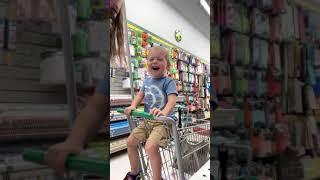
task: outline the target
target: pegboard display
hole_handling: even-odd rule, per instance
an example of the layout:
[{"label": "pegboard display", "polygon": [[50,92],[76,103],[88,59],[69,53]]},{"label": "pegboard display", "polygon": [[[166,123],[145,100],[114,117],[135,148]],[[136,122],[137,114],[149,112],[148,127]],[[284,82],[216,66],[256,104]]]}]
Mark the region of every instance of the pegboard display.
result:
[{"label": "pegboard display", "polygon": [[[255,162],[250,171],[253,176],[262,176],[277,179],[288,179],[293,176],[283,173],[284,167],[278,166],[280,174],[270,168],[268,164],[275,165],[279,163],[279,157],[293,149],[299,151],[302,155],[309,155],[307,150],[311,150],[313,155],[318,154],[320,147],[316,144],[311,144],[313,140],[319,142],[320,138],[317,128],[312,128],[312,125],[300,126],[298,122],[309,122],[316,125],[315,112],[319,107],[318,80],[318,68],[317,64],[319,57],[319,25],[315,19],[319,18],[319,14],[308,10],[295,1],[276,0],[272,1],[260,1],[244,0],[240,1],[228,0],[219,0],[213,2],[211,21],[211,55],[212,83],[218,98],[219,108],[239,108],[236,118],[236,130],[228,127],[227,121],[225,126],[232,135],[227,135],[229,140],[238,139],[234,143],[248,146],[252,152],[251,162]],[[224,123],[215,128],[213,117],[214,140],[225,136],[220,130]],[[249,175],[240,169],[244,167],[242,163],[236,174],[243,176]],[[309,143],[303,144],[297,137],[304,139]],[[235,158],[240,156],[234,155],[226,155]],[[310,134],[303,138],[304,133]],[[294,120],[297,115],[299,120]],[[294,177],[300,177],[300,174]]]}]

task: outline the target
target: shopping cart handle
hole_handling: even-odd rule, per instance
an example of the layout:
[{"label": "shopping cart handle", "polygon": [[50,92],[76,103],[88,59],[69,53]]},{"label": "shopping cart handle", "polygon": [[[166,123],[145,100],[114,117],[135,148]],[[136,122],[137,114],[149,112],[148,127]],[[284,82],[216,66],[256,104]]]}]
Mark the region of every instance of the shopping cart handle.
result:
[{"label": "shopping cart handle", "polygon": [[165,116],[161,116],[157,118],[157,120],[169,123],[170,124],[174,124],[176,121],[173,119],[169,117]]},{"label": "shopping cart handle", "polygon": [[[131,112],[131,116],[140,117],[148,119],[153,120],[155,119],[154,115],[141,111],[134,110],[132,111]],[[118,107],[117,112],[122,113],[124,113],[124,109],[123,108],[119,108]]]},{"label": "shopping cart handle", "polygon": [[[69,155],[67,158],[66,163],[66,167],[67,169],[79,172],[92,174],[105,177],[109,177],[109,165],[106,160],[102,160],[91,158],[82,157],[74,155]],[[24,160],[33,162],[39,164],[46,165],[45,158],[46,152],[41,150],[33,149],[25,149],[22,155]]]}]

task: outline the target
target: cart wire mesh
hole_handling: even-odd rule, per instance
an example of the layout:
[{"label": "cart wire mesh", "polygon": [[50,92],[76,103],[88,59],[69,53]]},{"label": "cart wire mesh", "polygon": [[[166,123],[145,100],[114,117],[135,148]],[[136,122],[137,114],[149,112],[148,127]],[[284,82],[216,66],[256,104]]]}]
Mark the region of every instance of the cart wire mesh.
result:
[{"label": "cart wire mesh", "polygon": [[[162,164],[162,175],[163,179],[167,180],[190,179],[194,173],[196,173],[209,159],[210,130],[210,126],[209,121],[201,120],[197,120],[196,122],[184,124],[182,128],[177,128],[176,122],[168,118],[162,117],[164,126],[168,135],[167,140],[167,144],[165,147],[161,147],[159,150],[161,156]],[[152,179],[152,172],[149,158],[145,151],[144,147],[145,143],[141,143],[139,146],[139,154],[140,164],[142,171],[142,179]],[[132,118],[131,119],[135,127],[142,122],[146,123],[147,120],[140,118]],[[178,159],[182,159],[181,160],[180,164]],[[176,127],[176,131],[172,129]],[[179,177],[179,173],[182,177]]]}]

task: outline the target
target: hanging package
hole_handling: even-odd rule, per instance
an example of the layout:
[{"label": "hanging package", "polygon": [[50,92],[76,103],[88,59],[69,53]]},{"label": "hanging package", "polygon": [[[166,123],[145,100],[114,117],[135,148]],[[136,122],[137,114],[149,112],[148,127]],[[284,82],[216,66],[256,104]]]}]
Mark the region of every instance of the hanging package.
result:
[{"label": "hanging package", "polygon": [[238,4],[231,0],[227,0],[229,1],[225,1],[225,25],[226,27],[234,30],[237,31],[241,32],[241,18],[239,10],[240,8],[240,4]]},{"label": "hanging package", "polygon": [[254,8],[252,12],[252,28],[254,33],[258,35],[266,38],[270,37],[269,17],[265,14],[260,11],[259,9],[255,8]]},{"label": "hanging package", "polygon": [[81,19],[89,19],[91,15],[91,1],[89,0],[76,0],[77,14],[77,16]]},{"label": "hanging package", "polygon": [[210,57],[212,58],[217,57],[215,58],[219,58],[221,57],[221,53],[220,36],[221,38],[220,34],[220,30],[219,27],[215,26],[214,26],[210,32]]},{"label": "hanging package", "polygon": [[188,67],[189,71],[189,73],[194,73],[194,66],[193,65],[189,65],[189,69]]},{"label": "hanging package", "polygon": [[234,34],[230,34],[224,38],[224,46],[225,62],[232,65],[236,63],[236,56],[235,58],[236,52],[236,42]]},{"label": "hanging package", "polygon": [[183,91],[182,90],[182,83],[183,82],[179,81],[177,83],[177,92]]},{"label": "hanging package", "polygon": [[243,70],[239,68],[235,68],[234,70],[233,79],[233,94],[235,94],[237,96],[242,96],[243,94],[242,84],[243,74]]},{"label": "hanging package", "polygon": [[75,35],[73,37],[73,48],[74,56],[86,56],[88,53],[88,35],[86,31],[82,29],[78,31],[77,31]]},{"label": "hanging package", "polygon": [[273,4],[272,0],[259,0],[261,1],[257,1],[257,4],[259,8],[263,10],[268,11],[272,10],[273,6]]}]

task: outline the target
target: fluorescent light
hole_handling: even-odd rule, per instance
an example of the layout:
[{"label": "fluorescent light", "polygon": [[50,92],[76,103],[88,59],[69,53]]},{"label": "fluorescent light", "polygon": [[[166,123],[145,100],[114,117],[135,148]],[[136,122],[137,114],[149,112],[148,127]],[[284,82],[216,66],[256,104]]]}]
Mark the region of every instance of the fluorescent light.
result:
[{"label": "fluorescent light", "polygon": [[210,8],[207,2],[205,1],[207,0],[200,0],[200,3],[209,15],[210,15]]}]

